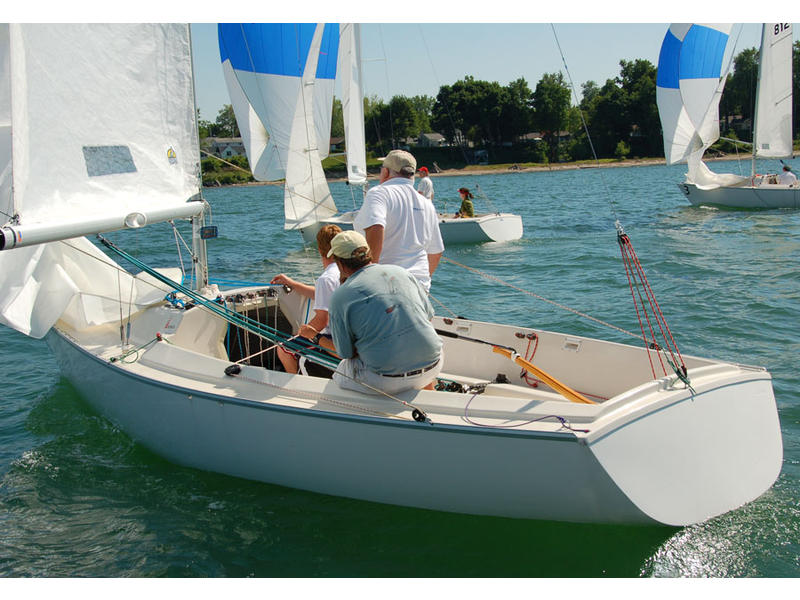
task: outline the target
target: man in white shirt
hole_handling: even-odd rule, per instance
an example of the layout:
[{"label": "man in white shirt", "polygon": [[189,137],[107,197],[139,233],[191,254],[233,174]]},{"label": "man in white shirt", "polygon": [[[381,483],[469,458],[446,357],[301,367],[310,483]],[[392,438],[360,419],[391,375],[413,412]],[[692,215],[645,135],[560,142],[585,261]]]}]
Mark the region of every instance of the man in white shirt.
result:
[{"label": "man in white shirt", "polygon": [[777,183],[781,185],[788,185],[792,186],[796,185],[797,181],[797,177],[793,174],[789,165],[784,165],[782,173],[777,177]]},{"label": "man in white shirt", "polygon": [[420,179],[417,189],[418,192],[433,202],[434,192],[434,188],[427,167],[419,167]]},{"label": "man in white shirt", "polygon": [[369,190],[354,222],[354,229],[363,234],[367,241],[374,261],[383,264],[394,264],[406,268],[422,284],[427,292],[430,288],[432,275],[438,265],[444,246],[438,224],[438,216],[432,202],[414,190],[413,180],[416,169],[416,159],[408,152],[394,149],[383,160],[379,185]]}]

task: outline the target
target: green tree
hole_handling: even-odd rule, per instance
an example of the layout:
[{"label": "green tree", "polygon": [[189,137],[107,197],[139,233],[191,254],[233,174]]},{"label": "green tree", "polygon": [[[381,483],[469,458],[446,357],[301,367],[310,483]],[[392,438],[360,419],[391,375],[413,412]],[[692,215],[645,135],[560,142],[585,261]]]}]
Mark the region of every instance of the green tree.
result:
[{"label": "green tree", "polygon": [[620,60],[620,84],[624,93],[625,111],[625,116],[631,127],[629,140],[622,140],[630,144],[630,151],[636,156],[653,156],[661,153],[662,145],[662,137],[656,99],[656,79],[657,69],[648,60],[637,59],[633,61]]},{"label": "green tree", "polygon": [[389,114],[386,117],[391,123],[390,129],[392,138],[392,146],[397,147],[405,143],[406,138],[416,138],[419,134],[419,128],[417,124],[416,113],[412,100],[405,96],[399,95],[392,98],[388,105]]},{"label": "green tree", "polygon": [[[754,47],[742,51],[734,59],[734,67],[733,74],[727,79],[721,100],[720,111],[723,116],[734,115],[741,115],[742,119],[752,121],[755,103],[755,95],[758,73],[758,52]],[[752,140],[752,132],[746,139]]]},{"label": "green tree", "polygon": [[232,105],[228,104],[219,110],[216,121],[216,125],[218,130],[214,135],[221,137],[239,137],[240,135],[239,129],[236,120]]},{"label": "green tree", "polygon": [[501,142],[511,142],[523,135],[530,132],[533,128],[533,93],[524,77],[511,82],[504,88],[504,92],[501,96],[501,102],[500,121],[499,125]]},{"label": "green tree", "polygon": [[433,110],[435,103],[435,98],[425,95],[418,95],[410,98],[411,103],[415,114],[416,125],[418,130],[417,135],[424,133],[428,133],[432,132],[431,120],[433,115]]},{"label": "green tree", "polygon": [[567,113],[570,105],[570,92],[562,73],[546,73],[539,81],[533,94],[534,114],[534,122],[541,132],[544,140],[550,149],[549,159],[553,162],[557,161],[558,152],[559,132],[563,130],[566,124]]},{"label": "green tree", "polygon": [[388,116],[388,107],[381,99],[374,95],[370,98],[364,97],[365,133],[367,146],[382,156],[387,152],[387,143],[383,140],[387,140],[390,150],[391,138],[391,129],[389,121],[384,122],[384,118]]},{"label": "green tree", "polygon": [[344,122],[342,102],[338,98],[334,98],[333,100],[331,126],[331,137],[344,137],[345,134],[344,129]]},{"label": "green tree", "polygon": [[582,84],[582,99],[580,105],[582,109],[586,110],[593,100],[599,93],[600,89],[595,81],[590,80]]},{"label": "green tree", "polygon": [[631,125],[625,114],[625,94],[621,86],[616,79],[608,79],[593,98],[588,107],[588,121],[594,147],[599,157],[613,157],[617,145],[620,140],[625,140],[630,136]]}]

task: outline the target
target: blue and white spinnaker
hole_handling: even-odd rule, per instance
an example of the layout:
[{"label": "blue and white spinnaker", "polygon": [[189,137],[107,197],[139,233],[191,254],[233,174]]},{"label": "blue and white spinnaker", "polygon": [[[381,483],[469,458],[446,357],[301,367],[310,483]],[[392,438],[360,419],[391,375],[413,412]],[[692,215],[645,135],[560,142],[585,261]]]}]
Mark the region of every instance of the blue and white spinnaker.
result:
[{"label": "blue and white spinnaker", "polygon": [[671,24],[662,44],[659,59],[657,79],[657,102],[663,130],[665,154],[668,164],[686,162],[690,155],[698,152],[702,157],[702,152],[719,138],[718,106],[725,80],[722,76],[722,64],[732,25],[728,24]]},{"label": "blue and white spinnaker", "polygon": [[229,23],[218,25],[220,53],[227,84],[254,177],[259,180],[286,179],[285,214],[288,229],[336,214],[336,207],[329,193],[320,161],[328,155],[333,94],[339,47],[339,24],[267,23],[257,24]]}]

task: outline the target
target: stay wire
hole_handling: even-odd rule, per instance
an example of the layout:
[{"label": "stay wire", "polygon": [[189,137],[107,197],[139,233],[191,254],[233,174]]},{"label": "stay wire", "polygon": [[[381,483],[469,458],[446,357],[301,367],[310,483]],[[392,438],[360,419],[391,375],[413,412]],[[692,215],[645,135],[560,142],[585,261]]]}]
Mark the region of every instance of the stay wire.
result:
[{"label": "stay wire", "polygon": [[581,317],[640,340],[647,342],[647,340],[641,336],[609,323],[596,318],[532,292],[519,287],[497,277],[458,262],[448,257],[443,255],[441,259],[490,280],[545,302]]},{"label": "stay wire", "polygon": [[[551,23],[551,27],[564,67],[581,120],[594,160],[598,167],[600,165],[583,112],[580,106],[575,86],[568,68],[566,60],[559,41],[554,24]],[[605,191],[605,196],[611,208],[615,221],[619,223],[615,204],[602,171],[603,170],[598,168],[599,175]]]},{"label": "stay wire", "polygon": [[[433,60],[426,40],[420,24],[418,24],[418,29],[429,60],[429,63],[433,72],[436,83],[441,91],[442,86],[435,68]],[[443,104],[447,113],[453,132],[454,138],[456,129],[455,122],[450,109],[449,103],[445,101],[444,96],[442,104]],[[466,151],[462,142],[462,136],[457,136],[456,140],[465,162],[469,163]],[[445,213],[446,211],[446,204],[445,206]]]}]

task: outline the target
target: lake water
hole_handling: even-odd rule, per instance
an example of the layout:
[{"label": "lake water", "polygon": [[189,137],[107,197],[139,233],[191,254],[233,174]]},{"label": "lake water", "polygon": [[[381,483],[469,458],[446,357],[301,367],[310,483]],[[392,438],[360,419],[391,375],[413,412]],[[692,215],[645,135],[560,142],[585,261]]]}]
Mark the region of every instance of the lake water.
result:
[{"label": "lake water", "polygon": [[[764,366],[772,372],[783,434],[785,464],[774,487],[752,504],[696,526],[681,528],[600,526],[466,516],[380,505],[304,492],[175,466],[137,445],[126,434],[92,412],[60,373],[45,344],[0,327],[0,577],[180,577],[184,576],[279,577],[493,577],[797,577],[800,573],[800,374],[795,364],[800,350],[800,211],[746,212],[691,208],[674,185],[682,179],[684,167],[646,166],[640,167],[434,178],[437,204],[456,210],[459,186],[472,188],[479,212],[488,206],[478,186],[498,210],[523,214],[525,237],[513,243],[449,247],[444,256],[501,280],[489,280],[443,260],[431,288],[439,312],[632,343],[629,337],[508,287],[505,282],[633,332],[639,328],[615,238],[614,220],[618,218],[630,236],[682,352]],[[316,250],[303,248],[298,234],[282,230],[282,189],[274,185],[206,190],[221,237],[208,244],[212,277],[265,283],[279,271],[311,281],[322,270]],[[158,225],[142,231],[113,234],[110,238],[154,266],[174,266],[177,257],[171,229]],[[341,209],[352,207],[351,188],[338,182],[331,187]],[[736,163],[713,163],[714,170],[738,170]]]}]

